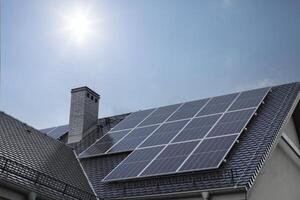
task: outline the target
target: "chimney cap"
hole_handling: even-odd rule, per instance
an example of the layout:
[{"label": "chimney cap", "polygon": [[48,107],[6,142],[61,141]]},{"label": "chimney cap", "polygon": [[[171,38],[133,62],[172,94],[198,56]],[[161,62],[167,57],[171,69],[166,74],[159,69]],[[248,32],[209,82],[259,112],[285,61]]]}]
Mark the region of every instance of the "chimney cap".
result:
[{"label": "chimney cap", "polygon": [[86,91],[92,94],[97,98],[99,99],[100,97],[101,96],[94,91],[93,90],[86,86],[81,86],[83,87],[79,87],[71,89],[71,93],[73,93],[82,91]]}]

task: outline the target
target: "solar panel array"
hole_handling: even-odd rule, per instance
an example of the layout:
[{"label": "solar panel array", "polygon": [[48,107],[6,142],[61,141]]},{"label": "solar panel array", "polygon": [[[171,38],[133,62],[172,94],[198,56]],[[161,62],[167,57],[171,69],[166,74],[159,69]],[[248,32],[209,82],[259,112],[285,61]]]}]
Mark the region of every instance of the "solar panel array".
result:
[{"label": "solar panel array", "polygon": [[68,132],[69,132],[69,125],[64,125],[56,127],[55,127],[39,130],[42,132],[55,139],[58,139],[59,138]]},{"label": "solar panel array", "polygon": [[128,151],[133,152],[125,159],[102,180],[105,181],[110,181],[169,174],[218,168],[232,147],[239,136],[246,126],[269,91],[269,87],[260,89],[226,95],[205,99],[136,112],[131,114],[103,137],[78,156],[82,158],[97,155]]}]

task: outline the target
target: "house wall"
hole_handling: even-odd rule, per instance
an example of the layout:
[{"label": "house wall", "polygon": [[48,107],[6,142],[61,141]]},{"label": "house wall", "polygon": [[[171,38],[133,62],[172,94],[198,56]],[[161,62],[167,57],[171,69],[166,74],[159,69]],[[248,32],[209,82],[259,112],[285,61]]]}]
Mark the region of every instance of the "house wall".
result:
[{"label": "house wall", "polygon": [[297,132],[294,120],[292,119],[290,119],[286,126],[286,127],[283,132],[290,138],[298,149],[300,149],[300,147],[299,134]]},{"label": "house wall", "polygon": [[300,196],[300,160],[287,144],[281,139],[281,140],[273,152],[271,158],[267,162],[257,178],[252,189],[250,191],[248,197],[249,200],[257,200],[261,199],[266,200],[281,200],[285,199],[292,200],[299,200]]}]

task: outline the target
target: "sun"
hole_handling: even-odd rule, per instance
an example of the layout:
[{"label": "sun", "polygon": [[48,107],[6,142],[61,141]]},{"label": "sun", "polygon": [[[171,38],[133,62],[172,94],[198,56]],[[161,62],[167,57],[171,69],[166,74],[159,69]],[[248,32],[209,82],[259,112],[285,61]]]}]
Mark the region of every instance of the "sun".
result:
[{"label": "sun", "polygon": [[77,43],[80,44],[84,42],[92,35],[93,31],[93,26],[94,21],[88,9],[79,8],[75,8],[70,11],[71,12],[65,13],[63,14],[64,32],[65,32],[67,37],[69,37],[72,41]]}]

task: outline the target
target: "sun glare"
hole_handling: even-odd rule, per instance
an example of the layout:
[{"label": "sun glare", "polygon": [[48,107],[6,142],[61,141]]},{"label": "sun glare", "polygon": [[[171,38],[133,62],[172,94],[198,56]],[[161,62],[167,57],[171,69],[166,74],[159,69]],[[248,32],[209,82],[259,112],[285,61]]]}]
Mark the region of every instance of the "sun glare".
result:
[{"label": "sun glare", "polygon": [[93,31],[93,20],[90,13],[89,14],[89,10],[80,8],[76,8],[69,12],[70,13],[66,13],[63,15],[64,21],[64,28],[65,32],[70,39],[74,42],[78,43],[79,44],[85,42],[91,35]]}]

